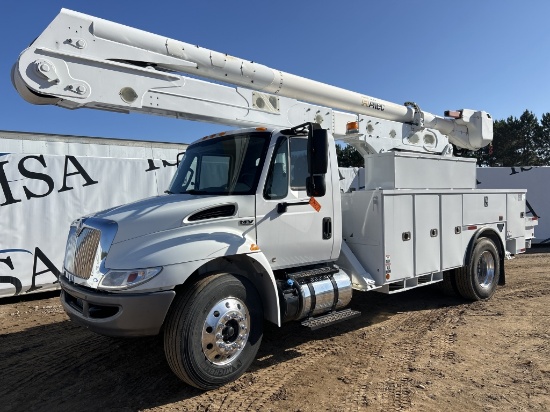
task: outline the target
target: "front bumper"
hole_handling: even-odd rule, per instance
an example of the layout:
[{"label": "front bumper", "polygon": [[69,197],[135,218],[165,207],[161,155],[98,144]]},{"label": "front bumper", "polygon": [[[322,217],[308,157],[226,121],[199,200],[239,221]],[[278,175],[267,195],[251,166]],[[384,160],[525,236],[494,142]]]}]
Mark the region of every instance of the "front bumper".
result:
[{"label": "front bumper", "polygon": [[101,292],[69,283],[63,275],[59,279],[62,290],[60,297],[63,308],[72,321],[84,326],[96,333],[111,336],[140,336],[155,335],[159,333],[169,308],[176,294],[174,290],[157,292],[129,294],[118,294]]}]

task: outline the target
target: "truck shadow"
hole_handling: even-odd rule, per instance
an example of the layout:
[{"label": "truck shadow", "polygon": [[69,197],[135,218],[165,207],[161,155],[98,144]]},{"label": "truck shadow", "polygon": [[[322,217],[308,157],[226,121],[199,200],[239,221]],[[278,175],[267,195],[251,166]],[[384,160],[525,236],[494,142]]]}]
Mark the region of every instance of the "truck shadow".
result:
[{"label": "truck shadow", "polygon": [[[171,371],[165,361],[161,338],[117,339],[96,335],[68,321],[34,327],[16,333],[0,335],[0,355],[2,370],[0,378],[0,396],[4,410],[140,410],[182,401],[201,395],[203,392],[182,383]],[[281,328],[265,323],[264,339],[258,355],[250,370],[255,371],[305,355],[295,348],[308,341],[323,340],[383,322],[401,312],[437,309],[465,304],[463,300],[441,296],[430,288],[423,288],[398,295],[385,295],[374,293],[355,293],[351,307],[362,312],[360,317],[314,331],[307,330],[297,322],[286,324]]]}]

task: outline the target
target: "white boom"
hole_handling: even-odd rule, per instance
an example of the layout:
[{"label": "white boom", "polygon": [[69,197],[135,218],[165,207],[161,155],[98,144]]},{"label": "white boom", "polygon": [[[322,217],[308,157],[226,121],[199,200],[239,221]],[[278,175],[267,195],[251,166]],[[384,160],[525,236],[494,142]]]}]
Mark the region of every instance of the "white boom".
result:
[{"label": "white boom", "polygon": [[[492,142],[492,119],[488,113],[466,109],[450,113],[449,119],[424,112],[414,103],[399,105],[290,74],[255,63],[73,11],[63,9],[48,27],[20,57],[12,72],[12,80],[19,93],[29,102],[37,104],[52,104],[71,109],[84,107],[125,112],[141,112],[239,126],[261,125],[286,128],[306,122],[315,121],[366,154],[396,149],[447,155],[451,153],[449,142],[462,148],[478,149]],[[352,132],[345,126],[353,122],[359,122]],[[209,79],[203,82],[182,73]],[[222,86],[216,82],[223,82],[234,87]]]}]

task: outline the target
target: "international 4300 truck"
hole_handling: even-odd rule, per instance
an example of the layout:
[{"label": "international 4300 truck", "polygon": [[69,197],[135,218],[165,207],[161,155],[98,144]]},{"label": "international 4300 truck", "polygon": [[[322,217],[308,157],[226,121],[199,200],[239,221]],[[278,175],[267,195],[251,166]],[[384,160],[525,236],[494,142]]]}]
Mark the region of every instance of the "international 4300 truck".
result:
[{"label": "international 4300 truck", "polygon": [[[71,319],[95,332],[115,336],[164,335],[164,347],[169,366],[183,381],[202,389],[214,388],[236,379],[250,366],[261,342],[264,319],[277,325],[296,320],[313,329],[359,315],[348,307],[353,291],[395,293],[437,282],[469,300],[489,299],[505,280],[504,261],[505,255],[521,253],[528,247],[536,221],[525,215],[525,190],[476,190],[475,160],[453,157],[453,146],[475,150],[492,142],[492,117],[486,112],[466,109],[446,112],[442,118],[421,110],[415,102],[396,104],[285,73],[262,65],[69,10],[62,10],[48,28],[21,54],[12,72],[13,85],[28,102],[75,109],[83,107],[121,112],[138,112],[245,127],[199,139],[190,145],[166,194],[92,214],[76,220],[70,227],[62,276],[62,304]],[[365,157],[366,179],[364,190],[340,193],[335,138],[355,147]]]}]

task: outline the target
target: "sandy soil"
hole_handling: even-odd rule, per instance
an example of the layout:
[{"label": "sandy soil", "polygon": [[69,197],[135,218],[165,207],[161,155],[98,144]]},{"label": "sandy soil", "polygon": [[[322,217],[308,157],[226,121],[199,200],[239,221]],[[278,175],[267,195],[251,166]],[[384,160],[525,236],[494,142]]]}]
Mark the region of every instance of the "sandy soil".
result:
[{"label": "sandy soil", "polygon": [[95,335],[71,323],[63,312],[55,294],[4,301],[0,305],[0,409],[4,411],[54,410],[89,411],[103,410],[124,411],[142,410],[243,411],[247,410],[278,411],[411,410],[426,411],[461,410],[465,411],[550,410],[550,253],[541,249],[506,262],[507,284],[489,301],[473,303],[443,296],[435,288],[422,288],[394,295],[356,293],[351,306],[363,312],[361,317],[313,332],[302,328],[299,324],[288,324],[281,328],[266,325],[262,347],[251,369],[237,381],[217,390],[203,393],[180,382],[167,366],[159,338],[133,339],[116,339]]}]

